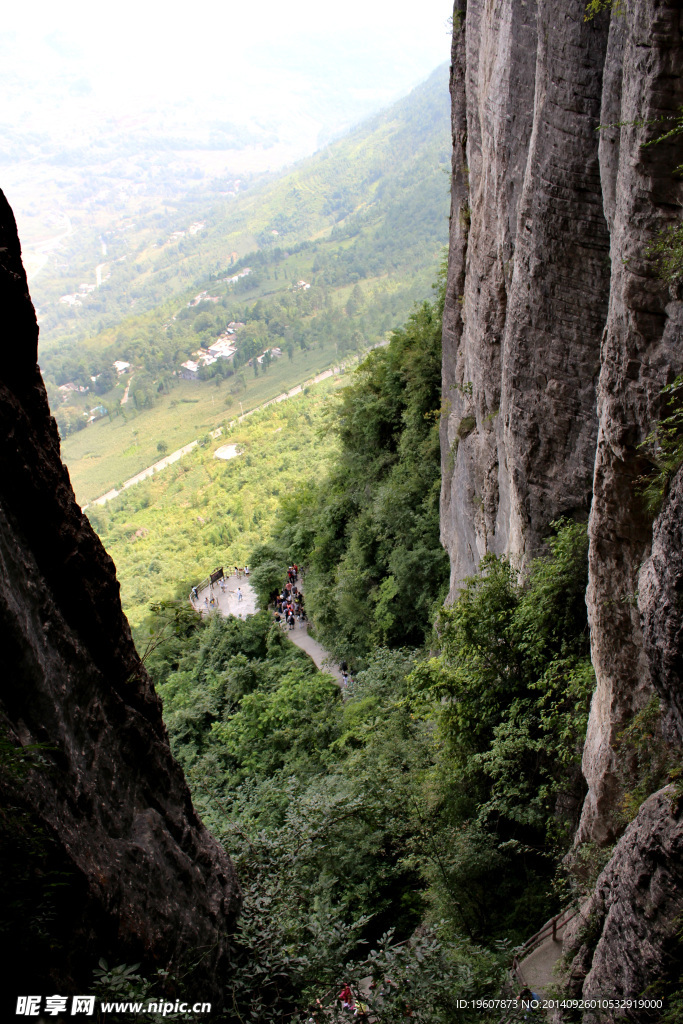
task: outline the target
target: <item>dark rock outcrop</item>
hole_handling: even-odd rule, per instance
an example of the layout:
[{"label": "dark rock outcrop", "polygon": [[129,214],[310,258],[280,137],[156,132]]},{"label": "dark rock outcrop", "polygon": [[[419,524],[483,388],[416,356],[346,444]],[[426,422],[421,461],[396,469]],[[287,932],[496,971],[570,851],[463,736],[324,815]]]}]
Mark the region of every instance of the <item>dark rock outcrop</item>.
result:
[{"label": "dark rock outcrop", "polygon": [[[110,957],[116,963],[137,961],[183,974],[192,962],[200,965],[182,983],[183,992],[195,991],[203,999],[220,1002],[223,980],[230,970],[228,939],[240,899],[232,862],[198,819],[180,768],[171,755],[158,697],[136,652],[121,605],[114,566],[74,499],[37,363],[38,328],[28,292],[13,215],[0,192],[0,305],[3,328],[3,356],[0,366],[0,623],[3,667],[0,712],[8,746],[0,776],[5,803],[13,807],[9,841],[38,835],[57,877],[68,880],[65,919],[48,922],[51,951],[47,962],[14,965],[15,976],[32,980],[26,991],[89,991],[98,957]],[[40,764],[23,772],[18,786],[13,752],[41,743]]]},{"label": "dark rock outcrop", "polygon": [[[616,847],[610,862],[598,878],[594,893],[568,927],[563,944],[564,955],[570,959],[569,990],[572,996],[585,999],[632,998],[645,995],[649,987],[666,972],[683,910],[683,825],[680,808],[674,798],[672,786],[648,798]],[[594,1014],[587,1012],[584,1021],[619,1019],[620,1013],[603,1012]],[[626,1019],[656,1019],[656,1014],[633,1012]]]}]

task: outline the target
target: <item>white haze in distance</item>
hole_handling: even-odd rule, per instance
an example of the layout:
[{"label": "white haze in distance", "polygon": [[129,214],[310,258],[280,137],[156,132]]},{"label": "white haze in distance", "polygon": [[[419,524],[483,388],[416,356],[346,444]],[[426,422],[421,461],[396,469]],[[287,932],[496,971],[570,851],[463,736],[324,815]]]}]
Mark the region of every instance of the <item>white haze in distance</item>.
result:
[{"label": "white haze in distance", "polygon": [[155,109],[167,117],[176,109],[180,123],[192,107],[207,121],[220,116],[237,123],[274,126],[290,123],[289,134],[300,124],[301,140],[294,148],[310,152],[320,134],[332,133],[401,96],[450,57],[449,20],[452,10],[448,0],[423,0],[411,4],[387,0],[349,0],[332,4],[319,0],[222,0],[197,0],[183,4],[144,0],[120,0],[114,5],[95,0],[37,0],[12,6],[4,12],[0,57],[0,85],[4,86],[0,121],[38,130],[61,126],[68,135],[79,119],[81,132],[97,116],[128,116]]}]

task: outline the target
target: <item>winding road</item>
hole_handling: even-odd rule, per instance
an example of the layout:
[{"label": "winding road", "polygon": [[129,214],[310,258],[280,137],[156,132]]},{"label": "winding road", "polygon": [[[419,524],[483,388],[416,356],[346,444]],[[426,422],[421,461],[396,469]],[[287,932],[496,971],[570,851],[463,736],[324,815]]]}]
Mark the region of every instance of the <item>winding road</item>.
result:
[{"label": "winding road", "polygon": [[[91,505],[102,505],[116,497],[123,490],[151,476],[176,461],[197,446],[199,440],[195,440],[175,451],[124,482],[120,489],[113,488],[83,507],[84,512]],[[242,414],[228,424],[228,431],[236,424],[240,423],[257,412],[270,406],[301,394],[305,388],[321,382],[343,371],[345,366],[338,366],[321,373],[286,392]],[[228,450],[236,446],[226,445],[220,448],[214,453],[215,457],[225,459],[234,457],[237,453],[236,447],[232,454],[227,454]],[[222,434],[223,429],[219,427],[210,432],[211,437],[216,438]],[[129,381],[120,405],[128,401]]]}]

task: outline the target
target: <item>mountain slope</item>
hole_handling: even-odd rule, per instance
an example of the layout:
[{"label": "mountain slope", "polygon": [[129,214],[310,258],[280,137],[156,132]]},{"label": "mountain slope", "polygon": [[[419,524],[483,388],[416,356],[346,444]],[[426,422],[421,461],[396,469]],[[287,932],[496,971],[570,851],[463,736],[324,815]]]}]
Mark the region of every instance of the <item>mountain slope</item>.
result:
[{"label": "mountain slope", "polygon": [[[447,69],[443,65],[407,97],[276,179],[202,209],[194,196],[186,212],[181,208],[174,218],[167,209],[150,218],[122,217],[120,229],[107,233],[103,273],[112,275],[69,314],[58,302],[59,294],[77,289],[87,269],[80,263],[71,276],[66,268],[39,276],[32,290],[41,312],[42,347],[95,332],[99,324],[116,323],[132,311],[150,310],[172,295],[199,284],[206,277],[230,266],[232,253],[243,255],[256,249],[286,247],[326,237],[343,221],[347,233],[352,230],[345,220],[354,214],[362,219],[352,226],[365,231],[400,220],[403,206],[410,212],[405,228],[421,220],[426,238],[433,232],[435,213],[441,218],[447,210],[449,155]],[[104,258],[99,244],[93,246],[91,275]],[[187,231],[192,223],[203,225],[194,235]]]},{"label": "mountain slope", "polygon": [[[277,180],[206,213],[197,231],[124,252],[126,232],[106,243],[114,259],[100,272],[104,283],[69,309],[67,319],[54,305],[44,308],[42,331],[48,337],[40,355],[49,395],[65,444],[64,455],[75,477],[80,500],[90,500],[156,460],[158,443],[177,448],[220,424],[231,406],[249,409],[316,372],[383,340],[430,291],[447,231],[449,135],[445,68],[440,68],[407,98]],[[233,361],[220,360],[190,382],[178,380],[181,366],[193,353],[214,343],[232,321],[243,325],[232,339],[237,349]],[[254,366],[254,359],[273,348],[287,355],[269,370],[270,357]],[[131,364],[118,380],[111,370],[115,359]],[[83,437],[71,438],[93,417],[101,417]],[[203,379],[213,382],[208,393]]]}]

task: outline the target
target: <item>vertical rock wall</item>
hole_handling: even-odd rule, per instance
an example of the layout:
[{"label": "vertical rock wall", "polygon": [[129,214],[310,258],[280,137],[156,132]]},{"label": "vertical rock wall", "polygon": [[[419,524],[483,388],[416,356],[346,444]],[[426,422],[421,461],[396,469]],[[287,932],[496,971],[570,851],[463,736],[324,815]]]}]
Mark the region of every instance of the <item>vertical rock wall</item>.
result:
[{"label": "vertical rock wall", "polygon": [[[652,662],[644,646],[639,605],[639,577],[651,552],[653,528],[635,483],[646,467],[639,447],[664,409],[660,390],[683,369],[683,308],[676,291],[658,278],[644,256],[644,249],[660,228],[680,217],[683,186],[672,170],[683,160],[682,138],[645,147],[672,123],[657,119],[671,117],[683,104],[683,56],[680,3],[646,0],[629,4],[626,16],[611,18],[602,119],[605,123],[626,122],[624,127],[602,133],[600,155],[605,211],[609,223],[612,264],[608,313],[601,350],[601,367],[597,400],[599,425],[590,526],[589,587],[587,594],[593,658],[597,679],[584,755],[584,770],[589,786],[579,838],[611,839],[610,815],[617,792],[613,743],[615,736],[652,694]],[[660,641],[650,629],[650,647],[654,652]],[[667,687],[663,679],[660,686],[667,705]]]},{"label": "vertical rock wall", "polygon": [[12,802],[16,810],[1,820],[15,829],[4,836],[3,863],[19,856],[18,841],[49,850],[56,879],[67,886],[61,914],[46,921],[51,944],[43,962],[29,962],[4,950],[15,983],[25,979],[24,991],[89,991],[99,956],[115,963],[141,961],[185,975],[189,964],[199,961],[199,968],[183,982],[183,994],[218,1002],[230,968],[228,940],[240,894],[230,859],[197,818],[181,771],[171,755],[159,701],[136,652],[121,607],[114,566],[75,501],[66,469],[60,461],[59,440],[36,361],[38,330],[27,288],[12,211],[0,192],[0,302],[3,352],[0,367],[0,638],[2,654],[1,722],[10,751],[42,744],[41,765],[21,776],[19,785],[3,750],[0,785],[4,806]]},{"label": "vertical rock wall", "polygon": [[[508,554],[520,568],[536,553],[552,519],[564,513],[590,517],[588,609],[596,680],[582,764],[589,788],[576,841],[607,844],[614,838],[620,790],[614,740],[654,693],[660,697],[666,733],[671,743],[683,744],[683,468],[669,483],[658,515],[646,512],[639,480],[652,469],[641,445],[666,411],[661,389],[683,371],[683,284],[663,282],[645,251],[658,232],[681,219],[683,183],[673,170],[683,162],[683,136],[651,144],[668,129],[683,106],[683,6],[679,0],[627,0],[586,23],[585,0],[460,0],[455,6],[451,83],[454,142],[450,263],[444,323],[442,450],[442,539],[452,559],[451,600],[486,551]],[[579,919],[565,951],[574,958],[569,976],[574,996],[640,995],[663,970],[680,915],[680,804],[668,793],[650,797],[622,838],[599,881],[583,925]]]},{"label": "vertical rock wall", "polygon": [[[470,0],[455,13],[451,82],[454,142],[450,265],[444,322],[442,539],[452,559],[451,599],[485,552],[506,553],[522,568],[538,550],[552,520],[563,514],[590,517],[590,581],[588,603],[597,686],[585,749],[584,770],[589,785],[580,838],[609,841],[617,789],[613,749],[614,737],[656,689],[664,696],[671,728],[680,728],[682,703],[674,667],[681,659],[680,574],[663,569],[680,530],[670,502],[655,528],[657,559],[648,562],[654,532],[635,483],[647,466],[639,447],[662,411],[661,389],[683,368],[681,304],[676,290],[659,279],[643,251],[659,229],[679,216],[683,187],[672,171],[682,159],[680,138],[642,148],[672,122],[648,123],[673,114],[683,103],[680,3],[673,0],[627,0],[623,16],[605,12],[587,23],[584,0]],[[658,654],[660,630],[668,635],[666,654]],[[599,124],[628,123],[598,132]],[[664,592],[668,613],[660,611]]]},{"label": "vertical rock wall", "polygon": [[595,402],[600,340],[606,317],[609,275],[609,237],[603,211],[598,160],[598,133],[607,24],[584,23],[582,0],[559,3],[469,0],[465,17],[455,18],[452,84],[454,159],[451,264],[444,327],[442,539],[452,558],[452,596],[485,552],[509,553],[522,565],[536,550],[551,521],[562,513],[588,514],[597,425]]}]

